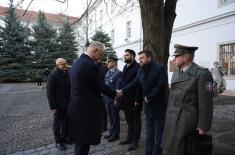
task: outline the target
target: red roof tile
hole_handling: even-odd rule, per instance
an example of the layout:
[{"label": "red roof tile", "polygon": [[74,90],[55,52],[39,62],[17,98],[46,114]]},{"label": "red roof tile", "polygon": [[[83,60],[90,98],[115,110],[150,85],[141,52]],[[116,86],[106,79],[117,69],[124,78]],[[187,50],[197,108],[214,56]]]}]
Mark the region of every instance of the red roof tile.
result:
[{"label": "red roof tile", "polygon": [[[59,14],[45,13],[45,15],[48,21],[52,23],[60,23],[66,19],[67,16],[69,19],[69,23],[73,23],[79,19],[78,17],[68,16],[63,14]],[[38,16],[38,12],[34,11],[27,10],[27,11],[23,17],[23,15],[25,11],[26,10],[20,9],[16,9],[16,13],[19,18],[24,21],[33,21],[37,20]],[[8,9],[8,7],[5,7],[0,5],[0,16],[5,16],[6,13]]]}]

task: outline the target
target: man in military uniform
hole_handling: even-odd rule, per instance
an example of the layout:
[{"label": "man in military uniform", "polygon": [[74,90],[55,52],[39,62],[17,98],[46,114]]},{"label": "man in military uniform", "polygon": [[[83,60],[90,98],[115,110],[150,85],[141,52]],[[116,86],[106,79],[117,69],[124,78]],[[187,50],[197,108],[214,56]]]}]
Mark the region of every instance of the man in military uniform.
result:
[{"label": "man in military uniform", "polygon": [[212,76],[208,69],[200,66],[193,62],[194,57],[194,53],[199,47],[191,47],[175,44],[175,51],[173,56],[175,56],[173,61],[177,68],[177,69],[173,74],[171,84],[171,88],[169,96],[167,112],[166,117],[163,137],[162,142],[162,146],[164,151],[166,155],[184,155],[184,143],[186,136],[198,131],[198,133],[202,135],[206,133],[211,127],[213,115],[213,81]]},{"label": "man in military uniform", "polygon": [[[115,106],[114,107],[114,102],[116,102],[115,100],[105,95],[103,97],[103,101],[105,102],[107,111],[109,118],[109,123],[110,123],[109,127],[109,131],[108,135],[105,135],[104,138],[108,139],[109,142],[115,141],[115,140],[119,139],[120,127],[120,126],[119,108]],[[118,59],[116,55],[112,55],[108,57],[107,62],[107,68],[109,69],[105,77],[105,84],[115,91],[116,89],[120,89],[121,72],[117,67],[117,63]]]}]

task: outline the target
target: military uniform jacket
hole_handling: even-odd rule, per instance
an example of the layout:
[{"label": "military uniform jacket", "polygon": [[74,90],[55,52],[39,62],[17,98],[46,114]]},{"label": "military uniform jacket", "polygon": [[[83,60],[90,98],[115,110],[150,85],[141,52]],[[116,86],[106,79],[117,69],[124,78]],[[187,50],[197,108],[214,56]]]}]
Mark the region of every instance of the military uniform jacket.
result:
[{"label": "military uniform jacket", "polygon": [[[122,74],[120,70],[116,68],[114,69],[112,69],[107,72],[105,78],[105,84],[111,88],[112,90],[116,91],[116,89],[120,89],[120,85],[121,75]],[[104,94],[103,100],[105,103],[109,103],[114,101],[114,99],[109,97],[105,95]]]},{"label": "military uniform jacket", "polygon": [[178,70],[173,74],[171,84],[171,88],[169,96],[167,112],[164,132],[162,140],[162,145],[164,150],[167,154],[174,155],[183,155],[184,141],[185,136],[190,134],[196,130],[196,128],[200,128],[206,130],[210,130],[211,126],[213,114],[213,99],[212,82],[212,78],[211,74],[208,69],[203,68],[194,63],[193,63],[186,72],[179,74]]}]

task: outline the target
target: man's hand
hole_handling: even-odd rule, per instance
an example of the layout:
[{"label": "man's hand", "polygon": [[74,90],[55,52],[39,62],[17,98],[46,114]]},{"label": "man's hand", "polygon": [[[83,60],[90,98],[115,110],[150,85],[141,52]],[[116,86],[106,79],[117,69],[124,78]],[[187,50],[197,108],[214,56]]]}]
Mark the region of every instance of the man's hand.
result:
[{"label": "man's hand", "polygon": [[145,103],[149,103],[147,97],[144,97],[144,99]]},{"label": "man's hand", "polygon": [[134,102],[136,103],[133,105],[138,106],[141,104],[136,102]]},{"label": "man's hand", "polygon": [[57,109],[52,109],[53,112],[57,112]]},{"label": "man's hand", "polygon": [[200,128],[195,129],[198,131],[200,135],[205,135],[206,133],[206,131]]},{"label": "man's hand", "polygon": [[122,97],[123,95],[123,91],[121,90],[116,90],[117,94],[118,97]]},{"label": "man's hand", "polygon": [[114,105],[113,103],[114,107],[118,108],[120,106],[119,102],[115,101],[114,100]]}]

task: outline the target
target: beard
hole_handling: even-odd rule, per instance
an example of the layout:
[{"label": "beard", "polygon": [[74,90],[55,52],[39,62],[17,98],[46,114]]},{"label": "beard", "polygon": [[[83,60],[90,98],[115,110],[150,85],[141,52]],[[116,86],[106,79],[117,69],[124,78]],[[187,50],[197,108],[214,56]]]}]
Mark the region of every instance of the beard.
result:
[{"label": "beard", "polygon": [[132,60],[130,59],[125,59],[124,62],[128,64],[132,62]]}]

